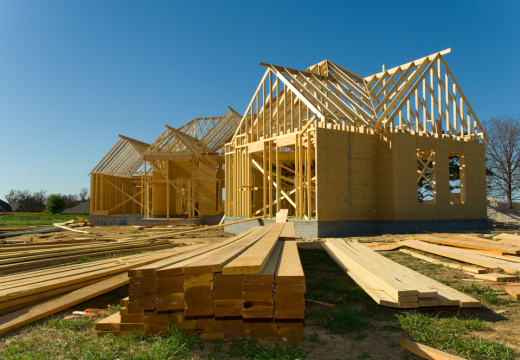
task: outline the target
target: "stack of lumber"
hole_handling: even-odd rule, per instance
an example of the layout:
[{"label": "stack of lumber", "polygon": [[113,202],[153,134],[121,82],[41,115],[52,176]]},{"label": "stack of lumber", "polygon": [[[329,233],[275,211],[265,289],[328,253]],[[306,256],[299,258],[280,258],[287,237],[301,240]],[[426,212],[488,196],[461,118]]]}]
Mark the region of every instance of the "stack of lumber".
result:
[{"label": "stack of lumber", "polygon": [[[0,238],[6,238],[25,235],[44,234],[63,231],[62,230],[62,229],[52,227],[49,227],[45,228],[38,228],[30,229],[24,228],[24,230],[14,230],[14,228],[9,228],[13,230],[7,231],[6,231],[0,234]],[[4,230],[7,228],[0,228]]]},{"label": "stack of lumber", "polygon": [[0,335],[17,328],[105,293],[129,283],[128,270],[132,268],[154,263],[173,256],[180,256],[184,253],[203,249],[204,245],[195,245],[193,246],[150,253],[129,256],[118,259],[113,259],[42,270],[0,277]]},{"label": "stack of lumber", "polygon": [[169,323],[205,339],[231,339],[236,338],[271,339],[283,341],[300,341],[303,337],[303,327],[305,280],[295,241],[279,241],[286,222],[252,228],[220,243],[211,245],[148,265],[130,270],[129,299],[125,307],[121,307],[119,329],[121,335],[142,331],[146,335],[161,334]]},{"label": "stack of lumber", "polygon": [[51,243],[36,243],[5,245],[0,246],[0,274],[10,273],[74,262],[84,257],[95,257],[104,256],[122,253],[157,250],[165,249],[179,246],[164,239],[154,240],[146,240],[136,239],[123,242],[109,243],[92,241],[88,240],[84,241],[74,241],[71,243],[66,241],[62,241]]},{"label": "stack of lumber", "polygon": [[380,305],[397,308],[412,308],[442,306],[480,307],[480,302],[466,295],[408,268],[397,263],[356,242],[346,242],[340,239],[327,239],[323,246],[336,263]]}]

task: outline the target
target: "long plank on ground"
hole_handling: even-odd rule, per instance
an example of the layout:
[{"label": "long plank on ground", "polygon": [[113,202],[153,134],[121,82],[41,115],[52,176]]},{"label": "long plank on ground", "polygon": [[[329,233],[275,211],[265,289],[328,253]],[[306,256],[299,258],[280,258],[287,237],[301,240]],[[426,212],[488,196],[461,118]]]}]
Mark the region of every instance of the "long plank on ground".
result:
[{"label": "long plank on ground", "polygon": [[477,265],[488,268],[501,268],[506,272],[514,274],[518,271],[520,271],[520,264],[510,262],[493,258],[483,255],[476,254],[460,249],[436,245],[416,240],[408,240],[400,242],[405,246],[442,256]]},{"label": "long plank on ground", "polygon": [[74,291],[68,294],[56,297],[41,304],[35,305],[0,317],[0,336],[10,331],[66,309],[95,297],[106,293],[129,283],[128,275],[125,273],[97,283]]},{"label": "long plank on ground", "polygon": [[412,239],[428,242],[460,247],[472,249],[477,249],[491,251],[498,251],[504,253],[513,254],[515,255],[520,254],[520,247],[513,245],[509,245],[499,244],[493,241],[488,241],[477,239],[478,240],[472,239],[462,238],[454,239],[453,236],[447,239],[428,235],[417,234],[417,235],[412,236]]}]

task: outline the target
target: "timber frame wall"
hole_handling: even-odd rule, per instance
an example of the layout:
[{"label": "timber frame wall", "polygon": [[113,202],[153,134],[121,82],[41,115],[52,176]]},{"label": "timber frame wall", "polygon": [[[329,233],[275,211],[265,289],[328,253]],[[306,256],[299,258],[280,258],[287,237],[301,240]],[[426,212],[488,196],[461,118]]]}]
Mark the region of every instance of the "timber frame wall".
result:
[{"label": "timber frame wall", "polygon": [[[257,215],[272,219],[279,210],[288,208],[293,218],[324,221],[486,219],[485,143],[487,135],[443,57],[449,49],[403,65],[363,78],[327,60],[302,71],[263,63],[267,69],[231,141],[225,145],[226,217],[251,217]],[[449,156],[459,155],[461,166],[461,193],[455,196],[450,190],[448,166]],[[433,188],[434,200],[422,203],[418,201],[418,183],[426,172],[418,170],[418,163],[432,167],[428,180]]]},{"label": "timber frame wall", "polygon": [[169,218],[173,216],[193,216],[217,211],[222,207],[222,190],[225,186],[224,171],[224,156],[220,154],[226,141],[230,140],[241,118],[231,107],[222,117],[198,118],[177,129],[166,125],[166,129],[152,145],[119,135],[120,139],[95,168],[91,171],[91,215],[128,214],[143,214],[144,218]]}]

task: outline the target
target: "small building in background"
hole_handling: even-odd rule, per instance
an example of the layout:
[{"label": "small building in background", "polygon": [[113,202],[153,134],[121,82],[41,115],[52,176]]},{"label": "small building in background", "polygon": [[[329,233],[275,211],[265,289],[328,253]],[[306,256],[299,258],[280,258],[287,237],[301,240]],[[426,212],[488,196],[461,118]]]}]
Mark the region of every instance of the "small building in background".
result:
[{"label": "small building in background", "polygon": [[90,212],[90,199],[86,201],[81,203],[71,208],[65,210],[60,214],[84,214],[88,215]]},{"label": "small building in background", "polygon": [[11,212],[27,212],[26,208],[23,205],[23,204],[16,202],[11,202],[13,203],[9,203],[10,209],[11,207]]},{"label": "small building in background", "polygon": [[[6,202],[0,199],[0,212],[12,212],[10,205]],[[0,214],[0,216],[4,215],[5,214]]]}]

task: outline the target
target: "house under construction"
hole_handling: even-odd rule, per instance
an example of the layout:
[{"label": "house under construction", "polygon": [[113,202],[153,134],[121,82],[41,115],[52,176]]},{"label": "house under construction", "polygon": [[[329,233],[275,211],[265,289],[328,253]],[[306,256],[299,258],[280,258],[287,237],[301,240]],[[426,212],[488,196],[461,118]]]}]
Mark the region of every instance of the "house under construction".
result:
[{"label": "house under construction", "polygon": [[91,221],[97,225],[122,224],[137,224],[142,219],[150,220],[155,219],[162,221],[175,217],[191,217],[216,211],[222,208],[222,196],[224,185],[223,171],[224,157],[221,153],[226,141],[230,141],[241,118],[231,107],[222,117],[198,118],[177,129],[167,125],[162,134],[151,144],[146,143],[120,135],[120,139],[95,168],[91,172]]},{"label": "house under construction", "polygon": [[[205,133],[196,134],[184,127],[179,129],[168,128],[151,146],[123,137],[92,172],[92,214],[135,213],[148,217],[203,214],[219,207],[223,187],[225,187],[225,222],[262,215],[265,223],[271,221],[280,209],[289,209],[289,218],[295,222],[297,236],[320,237],[372,232],[394,232],[486,227],[486,207],[485,132],[443,56],[451,51],[446,50],[367,77],[362,77],[328,60],[302,70],[261,63],[267,69],[242,117],[230,110],[219,122],[225,130],[220,136],[217,124]],[[256,223],[250,222],[228,227],[228,231],[237,232]],[[107,191],[116,196],[117,201],[107,199]]]}]

